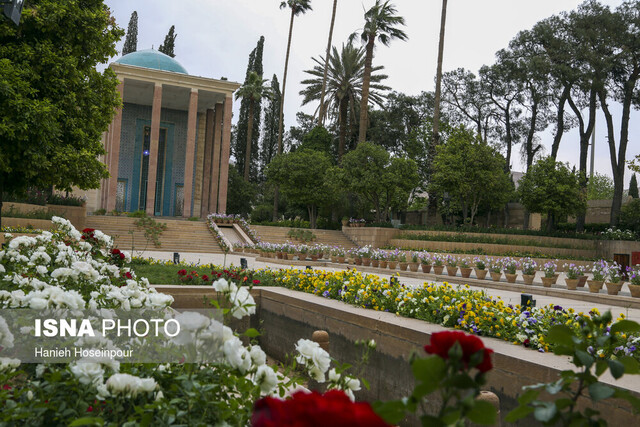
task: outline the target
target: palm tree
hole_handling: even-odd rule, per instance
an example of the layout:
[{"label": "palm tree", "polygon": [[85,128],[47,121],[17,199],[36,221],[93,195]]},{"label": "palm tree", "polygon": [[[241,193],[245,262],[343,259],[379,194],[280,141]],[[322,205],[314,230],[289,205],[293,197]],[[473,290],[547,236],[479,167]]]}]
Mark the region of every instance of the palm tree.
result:
[{"label": "palm tree", "polygon": [[[356,106],[361,98],[365,63],[365,53],[363,48],[358,48],[349,43],[343,46],[340,52],[334,46],[328,62],[321,57],[320,59],[312,58],[317,65],[311,70],[306,70],[304,72],[314,77],[301,82],[307,87],[299,92],[303,97],[303,105],[318,100],[324,87],[328,98],[323,111],[318,110],[319,122],[323,122],[330,113],[339,126],[338,160],[341,159],[345,151],[345,144],[347,132],[347,122],[351,112],[351,121],[355,120]],[[370,92],[371,101],[382,107],[385,98],[380,92],[389,90],[390,88],[379,83],[386,79],[386,74],[375,74],[385,67],[377,66],[372,69]],[[325,81],[325,69],[327,77]],[[326,85],[322,84],[326,81]]]},{"label": "palm tree", "polygon": [[[392,40],[397,39],[405,41],[408,37],[407,34],[396,26],[405,25],[404,18],[396,15],[396,7],[390,4],[390,0],[383,1],[381,0],[376,0],[375,5],[365,13],[365,24],[360,34],[361,39],[365,46],[366,51],[365,64],[360,111],[360,119],[358,143],[365,141],[368,124],[368,112],[369,90],[371,78],[373,55],[376,39],[385,46],[388,46]],[[351,39],[356,37],[357,33],[351,34]]]},{"label": "palm tree", "polygon": [[254,114],[254,106],[256,102],[264,98],[269,98],[271,95],[271,91],[270,87],[266,86],[268,80],[264,79],[254,71],[251,70],[244,85],[238,89],[235,95],[236,100],[241,98],[249,100],[249,108],[247,126],[247,137],[245,158],[244,171],[244,180],[248,182],[250,177],[251,152],[252,146],[252,137]]},{"label": "palm tree", "polygon": [[439,118],[440,114],[441,92],[442,68],[444,44],[445,28],[446,20],[447,0],[443,0],[442,6],[441,21],[437,65],[436,82],[433,123],[433,144],[436,145],[439,143]]},{"label": "palm tree", "polygon": [[291,44],[294,19],[298,15],[303,14],[312,9],[310,4],[311,0],[287,0],[281,2],[280,7],[282,9],[288,7],[291,9],[291,14],[289,31],[287,49],[286,53],[282,87],[282,95],[280,107],[279,129],[278,136],[278,154],[282,153],[283,127],[283,111],[285,95],[286,83]]},{"label": "palm tree", "polygon": [[[319,111],[318,120],[318,124],[320,127],[323,123],[325,108],[326,81],[327,80],[328,66],[329,62],[325,60],[324,72],[323,77]],[[325,58],[327,58],[331,55],[332,37],[334,28],[336,12],[337,8],[337,0],[334,0],[333,7],[332,17],[331,21],[329,34],[327,48]]]}]

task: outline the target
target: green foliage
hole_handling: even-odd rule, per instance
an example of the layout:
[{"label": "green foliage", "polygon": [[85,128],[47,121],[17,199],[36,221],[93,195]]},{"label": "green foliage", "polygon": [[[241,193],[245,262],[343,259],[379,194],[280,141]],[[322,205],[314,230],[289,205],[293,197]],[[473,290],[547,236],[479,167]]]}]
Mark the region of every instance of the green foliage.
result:
[{"label": "green foliage", "polygon": [[175,40],[177,36],[175,33],[175,27],[176,26],[172,25],[168,33],[165,37],[163,44],[159,46],[158,51],[167,55],[173,58],[175,57],[174,48],[175,50]]},{"label": "green foliage", "polygon": [[[259,152],[256,149],[256,155],[259,154],[260,172],[263,174],[266,167],[276,155],[278,142],[278,126],[281,97],[281,93],[278,79],[275,73],[271,80],[271,85],[270,90],[271,94],[271,98],[267,99],[267,103],[265,107],[264,120],[264,124],[261,131],[263,135]],[[259,135],[258,131],[255,135]],[[238,132],[240,131],[238,127]]]},{"label": "green foliage", "polygon": [[93,215],[103,216],[106,215],[106,209],[102,208],[98,209],[93,212]]},{"label": "green foliage", "polygon": [[[256,200],[258,190],[256,184],[245,181],[234,167],[229,168],[228,187],[227,209],[227,213],[232,214],[239,214],[246,216],[252,211],[252,207]],[[271,218],[271,212],[268,217]]]},{"label": "green foliage", "polygon": [[160,237],[163,232],[167,227],[167,223],[161,223],[157,221],[153,218],[146,215],[146,213],[133,223],[139,229],[143,231],[145,239],[147,240],[147,244],[151,243],[157,248],[161,247]]},{"label": "green foliage", "polygon": [[25,192],[16,194],[3,194],[1,199],[5,202],[11,202],[31,204],[40,205],[44,206],[47,202],[47,196],[46,192],[36,188],[28,188]]},{"label": "green foliage", "polygon": [[535,239],[517,239],[502,237],[494,237],[489,235],[485,236],[472,236],[461,233],[451,234],[425,234],[403,233],[396,237],[396,239],[426,241],[445,242],[478,243],[498,245],[527,246],[555,248],[580,249],[584,247],[576,247],[576,245],[565,243],[552,243]]},{"label": "green foliage", "polygon": [[637,173],[640,173],[640,154],[638,155],[636,155],[635,159],[631,160],[628,161],[628,167],[633,171]]},{"label": "green foliage", "polygon": [[342,160],[342,168],[340,176],[341,181],[348,190],[357,194],[372,204],[376,212],[376,222],[382,222],[387,219],[391,208],[402,209],[406,208],[410,193],[418,186],[419,182],[416,163],[410,159],[397,157],[391,158],[388,152],[378,145],[369,142],[359,143],[356,149],[345,155]]},{"label": "green foliage", "polygon": [[126,216],[130,218],[143,218],[147,216],[146,211],[144,210],[137,210],[135,211],[126,213]]},{"label": "green foliage", "polygon": [[332,179],[336,173],[329,157],[326,153],[310,150],[298,150],[298,151],[277,156],[269,165],[267,169],[267,176],[269,180],[279,185],[282,193],[292,201],[306,206],[309,214],[311,228],[315,228],[319,207],[330,205],[338,193],[338,189]]},{"label": "green foliage", "polygon": [[123,56],[133,52],[137,51],[138,25],[138,16],[137,11],[134,11],[131,16],[128,27],[122,51]]},{"label": "green foliage", "polygon": [[63,195],[58,193],[54,193],[47,198],[47,203],[52,205],[75,206],[83,206],[86,201],[84,197],[71,195]]},{"label": "green foliage", "polygon": [[614,185],[613,181],[609,176],[595,173],[593,177],[589,179],[587,186],[587,200],[604,200],[613,198],[614,190]]},{"label": "green foliage", "polygon": [[101,72],[96,69],[97,64],[106,62],[116,54],[115,44],[124,33],[116,24],[102,0],[63,2],[55,0],[32,0],[25,5],[20,26],[16,27],[3,19],[0,26],[0,108],[0,192],[22,192],[28,187],[50,188],[54,186],[60,190],[69,190],[75,185],[82,189],[97,188],[101,180],[108,177],[106,166],[98,158],[105,153],[101,138],[112,119],[120,100],[116,89],[118,82],[114,72],[108,68]]},{"label": "green foliage", "polygon": [[304,242],[308,242],[313,241],[317,238],[315,234],[309,230],[296,229],[292,229],[287,233],[287,237]]},{"label": "green foliage", "polygon": [[[636,413],[640,413],[640,400],[628,391],[615,388],[598,381],[600,377],[607,371],[617,380],[625,374],[640,374],[640,364],[637,359],[629,356],[611,357],[615,352],[616,343],[615,336],[622,334],[632,334],[640,331],[640,325],[633,321],[621,320],[610,326],[612,318],[610,311],[601,316],[595,315],[591,318],[584,317],[577,331],[564,325],[553,326],[547,335],[547,341],[553,345],[553,352],[558,355],[569,356],[578,370],[563,370],[558,380],[552,383],[527,386],[518,400],[519,406],[507,415],[506,422],[514,422],[532,414],[538,422],[548,425],[606,425],[606,420],[600,417],[600,412],[594,409],[593,405],[586,405],[582,412],[578,406],[578,397],[585,397],[593,403],[610,398],[623,399],[630,403]],[[539,400],[541,393],[549,394],[553,400]]]},{"label": "green foliage", "polygon": [[474,137],[472,133],[461,127],[453,130],[445,143],[437,147],[437,153],[433,163],[432,190],[439,194],[449,193],[450,197],[459,201],[463,212],[463,222],[467,223],[468,213],[472,224],[480,206],[486,206],[490,208],[500,208],[508,201],[511,195],[511,179],[505,171],[505,160],[496,150]]},{"label": "green foliage", "polygon": [[635,198],[628,203],[622,207],[621,211],[620,220],[620,226],[624,229],[628,229],[634,231],[638,234],[640,234],[640,199]]},{"label": "green foliage", "polygon": [[571,171],[567,165],[555,161],[551,156],[537,161],[522,178],[519,183],[518,193],[524,206],[531,212],[548,213],[548,230],[551,230],[556,219],[565,215],[578,214],[586,210],[586,202],[579,186],[579,178],[577,173]]},{"label": "green foliage", "polygon": [[638,189],[638,183],[636,178],[636,174],[634,173],[631,178],[630,180],[629,187],[629,196],[633,198],[637,199],[640,197]]},{"label": "green foliage", "polygon": [[8,208],[10,209],[3,210],[2,214],[4,217],[13,218],[37,219],[42,220],[50,220],[54,216],[61,216],[60,214],[50,213],[46,208],[30,211],[32,212],[23,212],[17,209],[12,205]]},{"label": "green foliage", "polygon": [[331,154],[332,137],[329,133],[324,127],[320,126],[316,126],[311,132],[304,136],[302,144],[299,149],[306,149],[313,150],[326,153]]}]

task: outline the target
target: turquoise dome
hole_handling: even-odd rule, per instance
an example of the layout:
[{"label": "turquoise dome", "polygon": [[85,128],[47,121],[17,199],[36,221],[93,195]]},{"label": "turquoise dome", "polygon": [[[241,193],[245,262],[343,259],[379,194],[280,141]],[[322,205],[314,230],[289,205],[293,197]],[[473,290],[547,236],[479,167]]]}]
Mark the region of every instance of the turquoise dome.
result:
[{"label": "turquoise dome", "polygon": [[115,61],[116,62],[121,64],[160,70],[185,74],[188,74],[187,70],[178,62],[176,60],[169,56],[153,49],[148,49],[130,53]]}]

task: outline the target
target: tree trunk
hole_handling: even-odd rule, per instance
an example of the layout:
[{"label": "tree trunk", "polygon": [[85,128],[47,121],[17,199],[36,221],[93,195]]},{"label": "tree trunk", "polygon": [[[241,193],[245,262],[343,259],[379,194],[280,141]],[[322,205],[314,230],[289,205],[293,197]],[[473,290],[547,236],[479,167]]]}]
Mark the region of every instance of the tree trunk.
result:
[{"label": "tree trunk", "polygon": [[510,163],[512,151],[512,140],[513,142],[512,134],[510,114],[510,108],[511,100],[509,100],[506,107],[505,112],[505,124],[506,140],[505,142],[507,150],[506,159],[505,171],[509,173],[511,169],[510,168]]},{"label": "tree trunk", "polygon": [[434,105],[433,128],[433,138],[432,145],[438,145],[440,140],[439,127],[440,114],[441,92],[442,68],[444,46],[447,0],[443,0],[442,4],[441,19],[440,33],[439,37],[438,56],[437,62],[436,83]]},{"label": "tree trunk", "polygon": [[526,171],[528,171],[533,162],[533,159],[537,150],[533,150],[533,144],[535,133],[537,121],[538,107],[538,102],[534,101],[531,111],[530,127],[527,135],[526,146]]},{"label": "tree trunk", "polygon": [[547,216],[547,222],[546,226],[547,232],[548,233],[552,232],[554,228],[555,216],[553,213],[549,212]]},{"label": "tree trunk", "polygon": [[368,42],[366,46],[365,66],[364,71],[361,95],[360,116],[359,129],[358,144],[366,140],[366,134],[368,126],[368,105],[369,89],[372,70],[372,61],[375,42],[375,34],[370,34]]},{"label": "tree trunk", "polygon": [[328,71],[328,67],[331,50],[332,38],[334,28],[337,5],[337,0],[334,0],[332,16],[325,59],[325,63],[324,70],[320,104],[319,110],[318,125],[322,126],[324,121],[325,111],[326,110],[325,105],[326,83]]},{"label": "tree trunk", "polygon": [[347,131],[348,110],[348,106],[349,100],[344,96],[340,102],[339,125],[339,136],[338,159],[339,164],[345,152],[346,137]]},{"label": "tree trunk", "polygon": [[557,127],[553,142],[552,143],[551,157],[556,160],[559,147],[564,131],[564,116],[565,104],[570,94],[571,87],[567,85],[563,90],[559,100],[557,115]]},{"label": "tree trunk", "polygon": [[250,99],[248,118],[247,138],[246,145],[245,161],[244,170],[244,180],[249,183],[250,175],[251,155],[252,143],[252,139],[254,112],[254,100]]},{"label": "tree trunk", "polygon": [[2,229],[2,216],[3,198],[3,187],[0,181],[0,229]]},{"label": "tree trunk", "polygon": [[310,221],[310,228],[312,229],[316,229],[317,225],[317,209],[314,205],[310,205],[309,207],[308,205],[308,210]]}]

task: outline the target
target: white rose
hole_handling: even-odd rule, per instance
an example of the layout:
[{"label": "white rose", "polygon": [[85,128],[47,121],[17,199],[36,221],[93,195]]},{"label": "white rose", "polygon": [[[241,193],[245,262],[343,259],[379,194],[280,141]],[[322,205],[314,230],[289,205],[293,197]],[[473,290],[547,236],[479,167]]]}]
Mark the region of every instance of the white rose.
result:
[{"label": "white rose", "polygon": [[265,365],[266,363],[266,355],[264,351],[262,350],[260,346],[255,345],[251,347],[250,352],[251,358],[254,364],[254,365],[258,366]]},{"label": "white rose", "polygon": [[0,317],[0,348],[12,348],[14,341],[14,337],[9,328],[8,325],[3,317]]},{"label": "white rose", "polygon": [[106,384],[108,391],[115,395],[122,394],[128,396],[135,396],[141,392],[149,392],[155,390],[157,384],[153,378],[141,378],[128,374],[123,374],[119,373],[113,375],[107,380]]},{"label": "white rose", "polygon": [[258,369],[255,375],[255,382],[260,388],[262,396],[271,392],[276,386],[278,381],[277,376],[273,369],[266,365],[261,365]]},{"label": "white rose", "polygon": [[0,357],[0,372],[9,373],[11,372],[20,366],[21,362],[19,359],[8,358],[4,357]]},{"label": "white rose", "polygon": [[85,360],[80,360],[77,362],[75,362],[69,365],[70,370],[78,380],[82,384],[93,384],[97,385],[102,383],[103,379],[104,371],[99,363],[89,362]]},{"label": "white rose", "polygon": [[175,319],[179,322],[181,329],[189,331],[197,331],[207,327],[210,323],[210,319],[207,317],[197,312],[184,312],[177,315]]},{"label": "white rose", "polygon": [[339,381],[341,377],[336,371],[333,367],[328,373],[328,377],[331,382],[337,382]]},{"label": "white rose", "polygon": [[313,354],[311,359],[315,366],[317,366],[324,374],[328,370],[331,362],[331,359],[328,353],[323,349],[318,346],[318,347],[314,349]]},{"label": "white rose", "polygon": [[4,273],[6,272],[5,268],[1,263],[0,265],[0,273]]},{"label": "white rose", "polygon": [[29,308],[35,310],[41,310],[45,309],[48,305],[48,301],[42,298],[38,297],[34,297],[29,299]]}]

